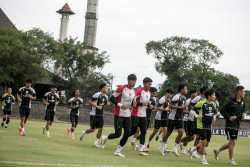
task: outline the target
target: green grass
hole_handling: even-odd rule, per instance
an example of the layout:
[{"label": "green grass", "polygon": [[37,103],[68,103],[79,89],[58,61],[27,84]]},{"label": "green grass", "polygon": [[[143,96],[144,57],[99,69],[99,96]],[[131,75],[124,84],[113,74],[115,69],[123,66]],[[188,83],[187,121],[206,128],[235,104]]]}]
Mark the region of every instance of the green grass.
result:
[{"label": "green grass", "polygon": [[[159,154],[159,150],[160,142],[152,141],[150,148],[149,156],[138,156],[136,151],[132,150],[130,144],[131,138],[129,139],[127,144],[121,152],[126,155],[126,158],[122,158],[113,156],[115,149],[119,143],[119,139],[109,140],[107,143],[105,149],[97,148],[93,148],[92,146],[94,142],[96,132],[91,134],[87,134],[82,142],[79,141],[80,131],[90,127],[88,126],[79,125],[76,129],[75,135],[76,139],[72,140],[66,134],[66,128],[70,127],[70,124],[58,123],[53,124],[51,127],[50,133],[52,137],[48,138],[42,134],[42,126],[46,123],[37,121],[28,121],[25,128],[26,136],[20,136],[17,128],[19,124],[19,120],[11,120],[9,127],[7,129],[0,127],[0,161],[39,163],[54,164],[72,164],[84,166],[118,166],[159,167],[165,166],[182,167],[186,166],[191,167],[200,166],[200,159],[189,160],[188,156],[175,157],[173,153],[167,153],[163,156]],[[218,136],[214,135],[212,137],[210,145],[207,149],[208,155],[206,158],[210,165],[218,167],[228,166],[228,151],[225,151],[220,154],[220,158],[217,162],[214,158],[212,150],[220,146],[227,141],[225,136]],[[239,137],[235,149],[235,160],[241,167],[250,167],[250,140],[246,137]],[[174,143],[174,139],[176,136],[176,132],[174,132],[168,142],[168,147],[173,149]],[[8,164],[0,162],[0,167],[19,166],[36,166],[34,165],[28,165]],[[103,134],[107,134],[114,132],[113,127],[105,127],[103,133]],[[153,130],[149,130],[147,134],[148,136]],[[190,144],[188,148],[192,145]]]}]

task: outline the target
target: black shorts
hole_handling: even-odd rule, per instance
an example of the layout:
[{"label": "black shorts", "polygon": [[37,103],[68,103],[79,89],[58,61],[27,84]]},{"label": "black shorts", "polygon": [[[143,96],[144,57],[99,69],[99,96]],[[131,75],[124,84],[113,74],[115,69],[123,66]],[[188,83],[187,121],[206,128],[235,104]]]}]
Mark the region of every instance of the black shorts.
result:
[{"label": "black shorts", "polygon": [[78,114],[74,113],[70,113],[70,118],[71,122],[76,122],[74,123],[78,124]]},{"label": "black shorts", "polygon": [[205,129],[198,129],[199,139],[201,140],[205,140],[206,139],[209,143],[212,135],[211,130]]},{"label": "black shorts", "polygon": [[225,132],[227,136],[227,139],[230,140],[237,140],[238,134],[238,130],[234,129],[231,129],[227,128],[226,127]]},{"label": "black shorts", "polygon": [[188,136],[194,136],[192,135],[198,134],[197,125],[196,121],[188,121],[187,127],[188,131]]},{"label": "black shorts", "polygon": [[137,127],[142,126],[140,127],[144,126],[147,127],[147,118],[145,117],[141,117],[131,116],[132,129],[133,127]]},{"label": "black shorts", "polygon": [[154,129],[160,129],[162,127],[167,127],[168,125],[168,120],[156,120],[155,118]]},{"label": "black shorts", "polygon": [[184,121],[182,120],[170,120],[169,118],[168,123],[168,130],[167,131],[171,133],[173,132],[174,128],[179,129],[184,129]]},{"label": "black shorts", "polygon": [[91,129],[103,128],[104,124],[103,116],[98,116],[90,115],[90,125]]},{"label": "black shorts", "polygon": [[23,117],[28,118],[29,117],[30,109],[29,107],[20,106],[20,117]]},{"label": "black shorts", "polygon": [[117,130],[121,130],[123,128],[129,131],[130,134],[131,126],[131,117],[122,117],[114,115],[114,129]]},{"label": "black shorts", "polygon": [[11,115],[11,111],[10,110],[6,110],[4,109],[3,111],[4,115]]},{"label": "black shorts", "polygon": [[185,132],[188,132],[188,121],[183,121],[184,123],[184,128]]},{"label": "black shorts", "polygon": [[52,110],[46,110],[46,114],[44,120],[48,121],[53,122],[54,118],[54,116],[55,112]]}]

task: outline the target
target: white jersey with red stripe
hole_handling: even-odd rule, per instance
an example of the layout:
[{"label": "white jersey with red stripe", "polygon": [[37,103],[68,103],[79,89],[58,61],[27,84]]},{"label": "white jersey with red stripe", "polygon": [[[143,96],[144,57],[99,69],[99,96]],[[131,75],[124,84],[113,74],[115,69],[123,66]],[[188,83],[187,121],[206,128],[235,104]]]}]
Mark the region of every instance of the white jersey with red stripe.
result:
[{"label": "white jersey with red stripe", "polygon": [[132,103],[135,97],[135,92],[134,88],[129,89],[127,85],[123,85],[123,86],[118,87],[114,93],[113,94],[114,97],[116,98],[117,102],[123,104],[121,105],[126,105],[128,108],[125,110],[116,105],[115,106],[114,111],[114,115],[124,117],[130,117],[131,115],[131,111]]},{"label": "white jersey with red stripe", "polygon": [[[148,102],[150,99],[150,95],[151,97],[150,91],[147,91],[142,88],[141,88],[137,90],[136,93],[136,102],[139,103],[137,102],[141,103]],[[132,116],[141,117],[146,117],[146,111],[148,106],[138,106],[138,105],[134,108],[133,109],[131,114]]]}]

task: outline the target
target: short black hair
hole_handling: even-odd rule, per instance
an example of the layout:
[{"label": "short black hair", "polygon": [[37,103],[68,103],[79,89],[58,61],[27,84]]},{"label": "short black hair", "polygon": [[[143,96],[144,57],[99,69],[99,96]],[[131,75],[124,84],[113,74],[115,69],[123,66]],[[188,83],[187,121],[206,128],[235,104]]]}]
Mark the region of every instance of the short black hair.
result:
[{"label": "short black hair", "polygon": [[189,94],[191,95],[192,93],[196,93],[198,91],[195,89],[191,89],[193,90],[190,90]]},{"label": "short black hair", "polygon": [[151,78],[147,77],[146,76],[143,80],[143,83],[146,83],[153,82]]},{"label": "short black hair", "polygon": [[215,90],[212,88],[205,90],[205,92],[204,93],[206,98],[208,98],[208,96],[211,96],[214,92],[215,94]]},{"label": "short black hair", "polygon": [[208,88],[208,86],[202,86],[200,89],[200,93],[203,94]]},{"label": "short black hair", "polygon": [[167,93],[173,94],[174,93],[174,89],[170,87],[171,88],[167,88],[166,90],[166,94]]},{"label": "short black hair", "polygon": [[244,87],[239,85],[239,86],[236,87],[236,93],[241,90],[246,89]]},{"label": "short black hair", "polygon": [[32,83],[32,80],[30,79],[28,79],[24,82],[28,83]]},{"label": "short black hair", "polygon": [[215,94],[217,99],[220,100],[221,96],[221,93],[218,91],[217,90]]},{"label": "short black hair", "polygon": [[100,89],[104,88],[107,84],[106,83],[102,83],[99,85],[99,89]]},{"label": "short black hair", "polygon": [[188,86],[185,84],[179,84],[178,86],[178,90],[180,93],[183,88],[184,90],[184,87]]},{"label": "short black hair", "polygon": [[129,76],[128,74],[127,80],[131,80],[136,81],[137,79],[136,75],[134,74],[130,74]]},{"label": "short black hair", "polygon": [[55,85],[51,85],[51,88],[59,88]]},{"label": "short black hair", "polygon": [[157,88],[153,87],[151,87],[149,91],[152,92],[157,92]]}]

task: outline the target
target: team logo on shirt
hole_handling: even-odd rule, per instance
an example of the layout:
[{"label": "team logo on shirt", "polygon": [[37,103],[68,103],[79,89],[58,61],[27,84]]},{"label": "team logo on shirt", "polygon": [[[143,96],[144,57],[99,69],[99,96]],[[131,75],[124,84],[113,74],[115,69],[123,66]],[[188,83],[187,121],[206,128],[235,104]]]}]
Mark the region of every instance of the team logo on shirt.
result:
[{"label": "team logo on shirt", "polygon": [[7,101],[6,99],[7,104],[8,103],[12,102],[11,101],[9,96]]},{"label": "team logo on shirt", "polygon": [[129,96],[133,95],[131,94],[133,93],[129,93]]}]

